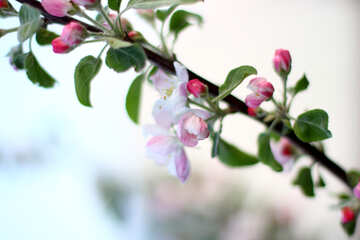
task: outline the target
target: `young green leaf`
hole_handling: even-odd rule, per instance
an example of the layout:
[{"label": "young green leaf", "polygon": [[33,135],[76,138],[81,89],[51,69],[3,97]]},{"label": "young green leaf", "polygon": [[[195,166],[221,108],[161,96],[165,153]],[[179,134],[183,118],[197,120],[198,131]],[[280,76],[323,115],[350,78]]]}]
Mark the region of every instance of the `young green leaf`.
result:
[{"label": "young green leaf", "polygon": [[75,72],[74,79],[75,77],[75,87],[77,96],[80,103],[86,106],[91,107],[90,96],[90,84],[92,80],[97,74],[101,68],[102,62],[100,58],[96,58],[92,56],[87,56],[82,59],[81,60],[76,67]]},{"label": "young green leaf", "polygon": [[302,78],[299,80],[297,82],[293,90],[293,95],[295,95],[303,91],[304,91],[308,88],[309,84],[309,82],[305,74],[304,74]]},{"label": "young green leaf", "polygon": [[316,183],[316,185],[318,188],[322,188],[326,187],[326,184],[322,176],[320,174],[319,177]]},{"label": "young green leaf", "polygon": [[42,87],[47,88],[53,87],[55,83],[56,82],[54,78],[49,75],[41,66],[35,57],[32,52],[29,52],[26,57],[25,61],[25,65],[26,73],[29,79],[35,84],[37,84]]},{"label": "young green leaf", "polygon": [[158,71],[158,67],[156,66],[152,66],[151,69],[147,75],[147,81],[151,84],[153,83],[151,79],[152,76]]},{"label": "young green leaf", "polygon": [[323,140],[331,137],[332,135],[328,128],[328,114],[324,111],[319,109],[315,109],[304,113],[299,116],[295,122],[294,127],[294,131],[297,136],[300,139],[305,142],[310,142]]},{"label": "young green leaf", "polygon": [[26,4],[23,4],[19,12],[20,26],[18,30],[18,35],[17,35],[19,42],[23,42],[32,36],[39,28],[41,24],[40,13],[38,10]]},{"label": "young green leaf", "polygon": [[146,56],[143,49],[137,44],[133,44],[135,45],[129,47],[116,49],[110,48],[107,53],[106,60],[106,65],[117,72],[124,72],[131,68],[133,66],[135,67],[135,71],[139,71],[145,66]]},{"label": "young green leaf", "polygon": [[155,8],[167,6],[181,4],[186,4],[198,2],[200,0],[130,0],[127,6],[127,9],[133,8],[138,9],[153,9]]},{"label": "young green leaf", "polygon": [[245,78],[251,75],[257,74],[257,70],[253,67],[249,66],[242,66],[237,68],[230,71],[224,83],[220,86],[219,91],[219,95],[212,101],[215,102],[220,101],[230,94],[236,87],[240,85]]},{"label": "young green leaf", "polygon": [[360,179],[360,172],[356,170],[351,170],[347,172],[347,178],[352,187],[354,187],[359,183]]},{"label": "young green leaf", "polygon": [[313,197],[315,196],[314,189],[314,185],[311,173],[311,168],[307,167],[303,167],[298,173],[298,174],[296,178],[293,183],[295,185],[299,186],[306,197]]},{"label": "young green leaf", "polygon": [[39,28],[39,29],[36,33],[36,40],[38,44],[43,46],[44,45],[50,45],[53,40],[59,36],[59,35],[53,32],[49,31],[44,28]]},{"label": "young green leaf", "polygon": [[259,135],[258,140],[258,157],[261,162],[270,167],[275,171],[279,172],[283,170],[281,164],[276,161],[272,153],[270,146],[270,134],[267,133],[263,133]]},{"label": "young green leaf", "polygon": [[173,5],[175,6],[171,6],[169,9],[163,10],[158,10],[156,11],[156,15],[157,19],[158,19],[163,22],[168,18],[171,13],[175,10],[178,5]]},{"label": "young green leaf", "polygon": [[27,56],[27,53],[24,54],[23,52],[22,45],[20,44],[12,48],[11,49],[9,53],[6,55],[8,56],[10,60],[10,64],[16,67],[16,69],[21,70],[25,68],[25,60]]},{"label": "young green leaf", "polygon": [[351,221],[346,223],[342,223],[342,226],[344,230],[348,235],[348,236],[352,236],[354,234],[356,226],[356,220],[357,216],[356,216],[353,221]]},{"label": "young green leaf", "polygon": [[174,33],[175,38],[176,40],[178,36],[180,32],[181,32],[188,27],[192,25],[192,21],[194,21],[199,25],[203,24],[203,19],[200,15],[183,10],[177,10],[171,17],[169,27],[170,32]]},{"label": "young green leaf", "polygon": [[140,74],[142,75],[137,76],[132,83],[128,91],[126,98],[126,109],[129,116],[132,121],[137,124],[139,123],[139,117],[141,98],[142,85],[143,83],[145,78],[145,74]]},{"label": "young green leaf", "polygon": [[252,155],[242,151],[233,145],[229,143],[221,138],[219,138],[218,147],[218,156],[220,161],[226,165],[232,167],[243,167],[253,165],[259,162],[259,161],[256,157]]},{"label": "young green leaf", "polygon": [[108,0],[108,4],[109,8],[115,11],[119,11],[121,3],[121,0]]}]

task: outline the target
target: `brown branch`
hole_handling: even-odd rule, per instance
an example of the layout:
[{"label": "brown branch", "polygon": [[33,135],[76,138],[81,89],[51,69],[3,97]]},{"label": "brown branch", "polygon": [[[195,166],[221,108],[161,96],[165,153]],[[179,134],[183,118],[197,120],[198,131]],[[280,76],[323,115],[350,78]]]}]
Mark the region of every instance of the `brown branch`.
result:
[{"label": "brown branch", "polygon": [[[311,156],[314,161],[317,162],[326,168],[338,178],[347,186],[351,189],[351,185],[347,177],[346,171],[344,169],[334,162],[325,154],[312,145],[301,141],[292,131],[284,136],[288,138],[300,149],[305,153]],[[51,15],[46,12],[38,1],[34,0],[15,0],[21,3],[25,3],[30,5],[35,8],[37,8],[49,23],[67,24],[72,21],[78,21],[90,31],[95,32],[101,32],[101,30],[96,27],[83,22],[68,16],[64,17],[56,17]],[[144,48],[147,57],[151,62],[164,70],[173,74],[175,73],[175,71],[172,60],[160,55],[157,53],[146,48]],[[224,100],[230,106],[232,113],[239,112],[247,115],[247,107],[244,102],[232,95],[228,95]],[[190,70],[188,70],[191,79],[197,78],[208,86],[209,92],[214,95],[218,95],[219,87],[200,76]],[[263,117],[250,117],[269,127],[272,122],[265,122]],[[274,130],[280,133],[284,127],[282,123],[275,124]]]}]

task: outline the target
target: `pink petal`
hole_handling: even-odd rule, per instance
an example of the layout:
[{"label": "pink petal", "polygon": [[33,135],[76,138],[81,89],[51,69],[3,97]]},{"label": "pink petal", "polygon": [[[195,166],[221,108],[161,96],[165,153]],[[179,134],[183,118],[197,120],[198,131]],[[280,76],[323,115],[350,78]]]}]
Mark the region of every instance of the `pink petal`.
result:
[{"label": "pink petal", "polygon": [[250,108],[255,108],[259,107],[259,106],[265,99],[265,97],[261,95],[255,94],[257,93],[251,93],[253,94],[249,94],[246,98],[245,101],[246,105]]},{"label": "pink petal", "polygon": [[147,142],[146,147],[146,155],[150,158],[154,160],[159,164],[168,164],[171,159],[180,146],[178,142],[176,137],[170,136],[157,136],[153,137]]},{"label": "pink petal", "polygon": [[181,150],[176,153],[175,158],[176,173],[178,178],[180,179],[180,181],[184,183],[187,179],[189,177],[190,171],[190,164],[187,157],[185,152],[183,148]]}]

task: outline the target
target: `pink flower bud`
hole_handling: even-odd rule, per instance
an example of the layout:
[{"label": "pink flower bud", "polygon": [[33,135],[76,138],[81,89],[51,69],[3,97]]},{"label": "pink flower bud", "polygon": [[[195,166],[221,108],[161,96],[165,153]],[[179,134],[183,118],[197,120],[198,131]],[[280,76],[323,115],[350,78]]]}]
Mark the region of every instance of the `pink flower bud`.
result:
[{"label": "pink flower bud", "polygon": [[280,49],[278,49],[275,51],[275,55],[273,61],[274,67],[277,73],[278,72],[280,74],[284,73],[287,74],[290,72],[291,68],[291,58],[290,54],[288,50]]},{"label": "pink flower bud", "polygon": [[137,31],[130,31],[128,34],[128,36],[131,40],[136,41],[143,41],[144,39],[143,35],[139,32]]},{"label": "pink flower bud", "polygon": [[274,90],[274,89],[273,85],[264,78],[259,77],[251,80],[248,86],[248,88],[255,92],[256,93],[263,96],[267,99],[272,97]]},{"label": "pink flower bud", "polygon": [[249,116],[253,116],[253,117],[257,115],[256,113],[256,109],[254,108],[252,108],[248,107],[248,114]]},{"label": "pink flower bud", "polygon": [[68,0],[42,0],[41,3],[45,10],[50,14],[54,16],[61,17],[63,17],[67,15],[68,11],[72,9],[72,5],[70,1]]},{"label": "pink flower bud", "polygon": [[349,207],[346,207],[342,208],[342,217],[341,221],[343,224],[353,221],[355,218],[355,214],[353,210]]},{"label": "pink flower bud", "polygon": [[264,78],[259,77],[251,80],[248,86],[248,88],[252,90],[254,93],[248,95],[245,100],[247,106],[251,108],[255,108],[255,109],[264,101],[272,97],[274,90],[273,85]]},{"label": "pink flower bud", "polygon": [[86,36],[86,31],[84,27],[80,24],[77,22],[73,21],[68,24],[64,26],[61,36],[60,36],[63,42],[67,44],[67,45],[71,47],[80,43]]},{"label": "pink flower bud", "polygon": [[186,86],[188,91],[192,94],[197,98],[201,96],[200,95],[206,92],[206,85],[203,84],[200,80],[196,79],[193,79],[189,81]]},{"label": "pink flower bud", "polygon": [[94,5],[97,1],[98,0],[73,0],[71,1],[78,5],[87,7],[90,6]]},{"label": "pink flower bud", "polygon": [[0,0],[0,8],[8,8],[8,1],[6,0]]},{"label": "pink flower bud", "polygon": [[202,116],[196,112],[186,112],[181,118],[179,122],[179,129],[178,133],[180,141],[186,146],[193,147],[197,145],[199,140],[201,140],[205,139],[209,136],[209,132],[207,124],[204,119],[207,119]]},{"label": "pink flower bud", "polygon": [[66,53],[70,50],[70,46],[69,46],[65,43],[63,41],[60,37],[55,38],[51,43],[53,48],[53,50],[56,54],[57,53]]},{"label": "pink flower bud", "polygon": [[280,163],[285,169],[285,170],[289,170],[291,169],[294,162],[294,156],[295,152],[293,147],[290,141],[285,137],[281,137],[280,141],[276,143],[272,142],[270,142],[270,144],[271,150],[276,161]]},{"label": "pink flower bud", "polygon": [[360,199],[360,181],[355,187],[353,190],[353,194],[354,194],[356,198]]}]

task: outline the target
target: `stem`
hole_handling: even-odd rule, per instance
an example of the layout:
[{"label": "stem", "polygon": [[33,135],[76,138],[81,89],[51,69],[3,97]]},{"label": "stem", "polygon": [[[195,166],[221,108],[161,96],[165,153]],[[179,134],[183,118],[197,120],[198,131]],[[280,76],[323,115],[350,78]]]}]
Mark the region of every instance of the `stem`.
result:
[{"label": "stem", "polygon": [[[301,141],[293,132],[290,132],[284,136],[305,153],[312,157],[313,161],[320,163],[324,167],[333,174],[350,189],[352,189],[351,185],[347,177],[346,171],[340,166],[334,162],[325,154],[312,145]],[[34,0],[16,0],[19,2],[28,4],[40,10],[41,14],[51,23],[58,23],[64,25],[72,21],[78,21],[90,31],[96,32],[100,32],[103,30],[70,17],[56,17],[51,15],[46,12],[38,1]],[[173,65],[173,60],[167,58],[146,48],[144,48],[147,58],[155,65],[170,73],[175,74],[175,69]],[[228,95],[223,100],[231,107],[232,113],[238,112],[247,115],[247,107],[244,102],[232,95]],[[209,93],[217,97],[219,90],[218,86],[198,75],[190,70],[188,70],[190,79],[196,78],[208,86]],[[264,119],[267,116],[259,116],[251,118],[269,127],[272,122],[265,122]],[[280,122],[274,126],[274,131],[281,133],[284,124]],[[130,38],[124,40],[132,42]]]},{"label": "stem", "polygon": [[88,20],[95,25],[105,32],[109,32],[109,30],[107,29],[101,24],[96,21],[86,14],[86,12],[84,12],[81,8],[77,8],[79,15],[83,17]]},{"label": "stem", "polygon": [[97,57],[99,59],[105,50],[108,46],[110,44],[106,44],[102,49]]},{"label": "stem", "polygon": [[287,75],[286,75],[282,78],[283,80],[283,106],[285,110],[286,111],[287,111],[286,106],[287,108]]},{"label": "stem", "polygon": [[202,104],[194,101],[192,99],[188,98],[188,102],[191,104],[196,105],[210,112],[213,112],[213,110]]},{"label": "stem", "polygon": [[116,30],[114,26],[114,24],[111,20],[103,7],[101,3],[101,1],[99,1],[98,8],[101,14],[104,18],[111,28],[111,30],[112,28],[115,32]]},{"label": "stem", "polygon": [[171,57],[171,56],[168,49],[164,36],[163,32],[164,33],[165,22],[163,22],[161,26],[160,35],[160,39],[164,50],[164,54],[165,52],[166,56]]},{"label": "stem", "polygon": [[7,33],[16,32],[19,28],[20,27],[16,27],[14,28],[6,29],[5,31],[6,35]]}]

